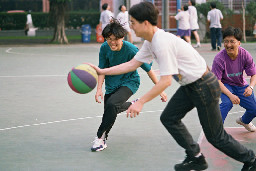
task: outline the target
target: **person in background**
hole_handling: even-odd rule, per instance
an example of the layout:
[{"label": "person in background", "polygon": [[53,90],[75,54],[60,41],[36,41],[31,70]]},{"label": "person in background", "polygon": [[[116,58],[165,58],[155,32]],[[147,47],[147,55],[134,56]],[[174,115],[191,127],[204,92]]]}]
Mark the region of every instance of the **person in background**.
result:
[{"label": "person in background", "polygon": [[[229,27],[224,30],[223,36],[224,44],[225,49],[224,49],[217,54],[213,62],[212,71],[216,76],[219,82],[222,93],[221,96],[221,102],[220,107],[223,123],[228,113],[232,108],[234,104],[238,104],[246,110],[243,116],[238,118],[236,121],[239,124],[245,127],[248,131],[252,132],[256,131],[256,128],[251,121],[256,117],[256,99],[254,95],[253,89],[256,83],[256,69],[255,64],[251,55],[248,51],[241,47],[242,32],[240,28]],[[250,83],[248,84],[244,76],[244,71],[250,78]]]},{"label": "person in background", "polygon": [[187,5],[183,6],[181,10],[180,9],[176,16],[172,16],[169,18],[175,18],[178,22],[179,20],[178,26],[178,30],[176,35],[179,37],[184,37],[185,41],[186,40],[190,45],[191,43],[190,35],[191,37],[190,22],[189,23],[190,16],[188,10],[188,6]]},{"label": "person in background", "polygon": [[133,41],[131,31],[129,24],[129,15],[127,9],[126,11],[126,6],[122,5],[120,5],[119,9],[120,11],[118,15],[117,14],[117,19],[120,23],[125,29],[126,31],[127,29],[128,39],[131,44],[132,42],[133,44]]},{"label": "person in background", "polygon": [[102,29],[102,32],[108,23],[109,24],[113,16],[113,14],[110,10],[110,6],[106,3],[105,2],[102,6],[102,10],[103,10],[100,15],[100,23],[99,23]]},{"label": "person in background", "polygon": [[196,40],[196,45],[193,47],[197,48],[201,46],[200,43],[200,38],[197,31],[199,28],[198,22],[197,9],[195,7],[195,0],[189,0],[188,3],[189,4],[188,9],[190,16],[190,28],[192,33],[193,33]]},{"label": "person in background", "polygon": [[216,49],[216,39],[217,41],[217,50],[220,51],[221,47],[222,36],[221,29],[222,27],[220,21],[223,20],[223,16],[221,11],[218,9],[216,9],[216,2],[211,2],[210,5],[211,10],[209,11],[207,15],[207,19],[210,24],[210,29],[211,41],[212,51],[215,51]]}]

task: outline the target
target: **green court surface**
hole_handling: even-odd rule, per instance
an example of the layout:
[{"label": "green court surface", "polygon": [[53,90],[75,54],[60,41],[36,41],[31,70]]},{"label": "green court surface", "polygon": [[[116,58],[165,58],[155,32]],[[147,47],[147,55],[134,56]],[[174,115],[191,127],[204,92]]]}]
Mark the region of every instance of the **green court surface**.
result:
[{"label": "green court surface", "polygon": [[[125,113],[121,113],[117,118],[116,122],[111,131],[107,142],[108,148],[101,152],[91,152],[91,147],[101,120],[103,109],[103,103],[99,104],[95,102],[95,89],[88,94],[81,95],[72,91],[67,82],[67,75],[71,68],[85,62],[98,64],[98,56],[100,44],[57,45],[44,45],[14,46],[10,45],[0,46],[0,163],[0,171],[32,171],[36,170],[51,171],[102,171],[172,171],[175,164],[181,162],[185,156],[184,150],[179,147],[160,122],[160,115],[166,104],[162,102],[159,97],[146,104],[138,117],[132,119],[126,117]],[[241,169],[242,163],[237,162],[212,148],[204,138],[198,119],[196,109],[192,109],[183,120],[195,140],[199,142],[209,164],[209,170],[214,171],[220,169],[226,171],[237,171]],[[243,128],[235,123],[236,118],[243,114],[244,109],[236,105],[230,112],[225,122],[224,126],[234,137],[239,139],[243,136],[242,143],[249,148],[256,150],[255,139],[255,133],[249,133]],[[150,90],[153,84],[144,71],[139,69],[141,80],[140,89],[129,100],[134,100]],[[210,44],[202,44],[201,48],[197,49],[204,58],[210,67],[217,52],[211,50]],[[256,62],[256,43],[242,44],[252,55]],[[173,85],[166,90],[169,99],[179,86],[174,80]],[[154,61],[153,69],[158,71],[158,65]],[[219,162],[221,157],[225,159]],[[237,138],[237,134],[242,136]]]}]

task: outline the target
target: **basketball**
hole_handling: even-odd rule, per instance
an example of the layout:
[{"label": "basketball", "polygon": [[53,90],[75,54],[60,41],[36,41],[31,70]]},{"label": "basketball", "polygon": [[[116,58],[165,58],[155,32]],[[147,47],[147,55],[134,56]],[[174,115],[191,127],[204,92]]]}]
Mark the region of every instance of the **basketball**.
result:
[{"label": "basketball", "polygon": [[94,89],[97,83],[98,77],[96,70],[89,65],[87,64],[82,64],[72,68],[72,70],[68,73],[68,77],[67,78],[69,86],[74,92],[82,94],[88,93]]}]

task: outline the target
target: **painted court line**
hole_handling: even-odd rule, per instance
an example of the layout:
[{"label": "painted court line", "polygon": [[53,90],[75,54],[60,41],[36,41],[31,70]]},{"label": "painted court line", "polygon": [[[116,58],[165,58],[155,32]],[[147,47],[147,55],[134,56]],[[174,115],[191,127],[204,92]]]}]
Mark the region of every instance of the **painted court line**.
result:
[{"label": "painted court line", "polygon": [[[0,131],[3,131],[15,129],[28,127],[37,126],[47,125],[49,124],[60,123],[74,121],[83,120],[97,118],[102,118],[102,116],[96,116],[94,117],[87,117],[67,119],[54,121],[45,122],[32,124],[29,125],[29,124],[24,125],[16,126],[5,128],[0,129]],[[157,110],[155,111],[151,111],[139,112],[142,113],[148,113],[161,112],[164,110]],[[126,113],[127,112],[123,112],[119,114],[117,115],[125,115]]]}]

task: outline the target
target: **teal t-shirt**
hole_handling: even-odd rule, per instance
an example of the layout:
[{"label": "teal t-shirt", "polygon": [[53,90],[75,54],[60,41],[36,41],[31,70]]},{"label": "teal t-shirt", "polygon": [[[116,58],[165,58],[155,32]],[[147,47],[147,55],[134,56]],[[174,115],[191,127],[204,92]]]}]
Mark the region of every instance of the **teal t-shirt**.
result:
[{"label": "teal t-shirt", "polygon": [[[102,68],[107,68],[111,67],[130,61],[135,55],[138,51],[138,48],[132,44],[126,41],[123,41],[123,45],[120,51],[112,51],[106,41],[103,43],[100,49],[99,56],[99,68],[104,69]],[[140,83],[140,78],[138,73],[136,69],[135,71],[124,74],[118,75],[111,75],[113,76],[107,75],[105,77],[105,84],[106,94],[109,94],[113,92],[122,86],[127,86],[133,93],[133,94],[138,90]],[[152,63],[148,64],[144,63],[141,67],[144,71],[148,72],[152,69],[151,68]]]}]

